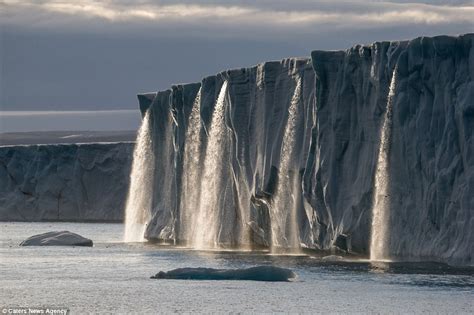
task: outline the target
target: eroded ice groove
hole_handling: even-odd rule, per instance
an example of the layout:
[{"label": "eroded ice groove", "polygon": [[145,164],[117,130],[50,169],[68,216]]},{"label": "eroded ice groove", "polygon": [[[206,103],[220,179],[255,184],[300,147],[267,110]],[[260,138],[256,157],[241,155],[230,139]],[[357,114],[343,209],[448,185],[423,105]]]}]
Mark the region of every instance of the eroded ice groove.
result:
[{"label": "eroded ice groove", "polygon": [[220,194],[223,190],[221,187],[222,180],[224,175],[223,170],[228,166],[224,164],[223,159],[225,155],[224,152],[226,144],[226,128],[224,119],[227,88],[227,81],[224,81],[220,90],[214,109],[210,126],[208,132],[208,138],[204,161],[203,173],[201,179],[201,187],[200,191],[198,211],[195,222],[193,222],[194,230],[192,242],[194,248],[199,249],[214,248],[218,246],[217,241],[219,225],[220,210]]},{"label": "eroded ice groove", "polygon": [[196,219],[196,210],[199,209],[199,200],[201,188],[201,184],[200,177],[201,173],[199,160],[201,147],[200,133],[201,127],[200,111],[201,99],[201,88],[200,88],[193,104],[192,110],[190,115],[186,132],[183,162],[183,169],[182,196],[180,208],[181,209],[180,224],[180,239],[189,242],[193,237]]},{"label": "eroded ice groove", "polygon": [[389,156],[392,128],[392,115],[393,101],[396,87],[397,69],[395,68],[392,75],[387,102],[386,110],[384,120],[381,131],[380,144],[376,168],[373,205],[372,214],[371,237],[370,252],[370,259],[378,261],[387,259],[389,258],[388,243],[388,230],[390,210],[389,203],[390,199],[389,192],[389,183],[390,179],[389,172]]},{"label": "eroded ice groove", "polygon": [[272,199],[270,212],[272,243],[272,251],[277,247],[289,248],[292,251],[296,251],[300,248],[297,218],[298,203],[301,193],[300,179],[298,177],[299,170],[294,166],[296,155],[294,152],[295,143],[299,140],[295,138],[296,134],[298,111],[298,106],[300,102],[302,80],[299,76],[296,80],[296,85],[288,111],[288,119],[285,128],[281,150],[281,157],[278,175],[278,183],[276,191]]},{"label": "eroded ice groove", "polygon": [[133,155],[132,169],[130,175],[130,186],[127,199],[125,211],[125,225],[124,242],[140,242],[145,240],[144,235],[146,224],[150,219],[152,202],[154,171],[154,157],[152,143],[152,120],[150,110],[147,110],[144,117],[140,128],[137,135],[137,139]]}]

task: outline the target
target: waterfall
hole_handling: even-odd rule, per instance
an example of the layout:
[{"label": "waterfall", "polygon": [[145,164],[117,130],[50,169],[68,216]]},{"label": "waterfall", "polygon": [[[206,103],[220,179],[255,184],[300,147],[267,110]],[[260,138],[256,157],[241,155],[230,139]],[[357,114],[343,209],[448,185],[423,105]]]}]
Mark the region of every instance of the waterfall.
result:
[{"label": "waterfall", "polygon": [[130,178],[130,184],[125,211],[125,225],[124,242],[137,242],[144,241],[144,233],[146,225],[150,217],[152,201],[154,170],[154,157],[151,134],[152,130],[152,119],[150,114],[150,110],[147,110],[138,133],[133,155],[133,160]]},{"label": "waterfall", "polygon": [[216,102],[208,132],[208,138],[204,161],[203,176],[201,176],[201,190],[194,227],[193,240],[193,246],[198,249],[213,248],[217,246],[220,207],[220,195],[223,190],[221,186],[224,167],[224,152],[226,144],[226,134],[227,130],[225,124],[225,103],[227,91],[227,81],[224,81],[221,88]]},{"label": "waterfall", "polygon": [[298,250],[300,246],[298,229],[297,216],[298,203],[301,192],[300,182],[298,177],[299,169],[294,167],[294,162],[296,157],[294,153],[294,148],[297,140],[296,136],[298,112],[298,105],[300,102],[302,81],[300,76],[296,80],[296,86],[288,111],[288,119],[286,125],[282,142],[280,165],[278,175],[278,184],[274,195],[272,199],[270,212],[272,243],[272,251],[277,247],[288,248],[292,250]]},{"label": "waterfall", "polygon": [[188,242],[192,239],[194,231],[196,218],[196,213],[199,208],[199,196],[201,187],[200,174],[201,176],[200,163],[200,157],[201,143],[200,138],[201,122],[200,115],[201,93],[200,89],[195,99],[189,119],[186,132],[183,161],[183,170],[182,195],[180,209],[181,209],[180,224],[180,239]]},{"label": "waterfall", "polygon": [[391,140],[392,118],[392,111],[394,95],[396,87],[396,75],[397,69],[395,68],[392,75],[384,120],[381,131],[381,137],[376,168],[374,194],[372,214],[371,239],[370,250],[370,260],[381,260],[388,259],[387,243],[387,229],[389,222],[389,215],[390,211],[389,206],[389,171],[389,153]]}]

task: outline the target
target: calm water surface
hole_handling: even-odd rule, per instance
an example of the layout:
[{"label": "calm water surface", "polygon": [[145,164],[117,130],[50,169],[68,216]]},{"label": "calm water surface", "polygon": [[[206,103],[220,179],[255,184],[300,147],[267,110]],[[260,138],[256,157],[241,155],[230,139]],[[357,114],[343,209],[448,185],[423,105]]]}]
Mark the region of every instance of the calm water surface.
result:
[{"label": "calm water surface", "polygon": [[[0,223],[0,306],[64,306],[69,308],[72,314],[83,313],[109,313],[230,312],[260,313],[265,312],[332,313],[444,313],[457,314],[474,312],[474,269],[450,268],[441,264],[399,263],[381,263],[371,264],[366,261],[348,261],[334,262],[322,261],[320,257],[296,256],[274,256],[261,253],[235,252],[204,252],[147,244],[125,244],[121,242],[123,225],[118,224],[30,223]],[[206,281],[156,280],[148,278],[159,271],[183,267],[242,268],[256,265],[272,265],[290,268],[298,274],[298,280],[286,283],[273,283],[249,281]],[[78,233],[93,240],[95,245],[91,248],[71,247],[18,247],[21,241],[32,235],[53,230],[67,230]]]}]

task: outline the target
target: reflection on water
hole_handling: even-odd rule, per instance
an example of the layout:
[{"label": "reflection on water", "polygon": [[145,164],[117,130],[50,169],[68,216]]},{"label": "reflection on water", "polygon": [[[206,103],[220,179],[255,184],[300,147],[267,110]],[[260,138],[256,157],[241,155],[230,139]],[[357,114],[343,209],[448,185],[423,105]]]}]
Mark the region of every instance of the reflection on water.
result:
[{"label": "reflection on water", "polygon": [[[372,262],[365,259],[341,259],[337,256],[326,258],[320,255],[274,255],[264,251],[257,252],[224,250],[198,251],[163,245],[144,243],[121,243],[123,224],[21,223],[0,223],[0,266],[2,277],[0,281],[0,294],[3,304],[14,305],[66,305],[76,312],[126,312],[130,311],[152,313],[158,310],[162,312],[271,312],[284,311],[305,313],[310,312],[341,312],[386,313],[407,310],[413,312],[468,313],[474,309],[472,295],[474,291],[474,270],[470,268],[457,268],[437,263]],[[154,281],[148,278],[159,271],[185,267],[244,268],[258,265],[272,265],[292,269],[298,276],[297,281],[289,283],[259,283],[251,281],[176,281],[170,280]],[[49,247],[18,247],[19,243],[28,236],[52,230],[70,230],[92,239],[95,243],[93,248]]]},{"label": "reflection on water", "polygon": [[369,268],[370,271],[376,273],[382,273],[389,272],[390,270],[390,264],[389,262],[377,261],[371,261],[369,264],[370,267]]}]

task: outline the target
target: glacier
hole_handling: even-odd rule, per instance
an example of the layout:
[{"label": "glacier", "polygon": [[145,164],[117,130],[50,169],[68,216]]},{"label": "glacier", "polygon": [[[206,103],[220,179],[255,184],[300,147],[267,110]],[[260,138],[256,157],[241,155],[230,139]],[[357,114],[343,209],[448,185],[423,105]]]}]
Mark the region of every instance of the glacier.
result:
[{"label": "glacier", "polygon": [[379,260],[430,260],[466,265],[474,265],[474,139],[474,33],[458,36],[422,37],[407,41],[377,42],[366,46],[358,45],[343,51],[313,51],[310,57],[295,58],[266,62],[253,67],[229,70],[204,78],[201,82],[175,85],[168,90],[138,95],[140,110],[147,123],[134,151],[134,143],[105,143],[0,146],[0,221],[123,221],[125,209],[141,225],[138,238],[184,245],[198,249],[234,248],[247,250],[258,249],[297,254],[306,250],[321,250],[334,255],[346,251]]},{"label": "glacier", "polygon": [[129,178],[134,142],[119,142],[117,143],[57,144],[5,146],[0,147],[0,221],[44,221],[101,222],[122,222],[124,215],[124,210],[129,184]]},{"label": "glacier", "polygon": [[142,116],[149,113],[154,161],[151,195],[150,217],[143,235],[149,240],[183,244],[199,249],[230,248],[250,249],[267,247],[272,251],[331,250],[336,246],[380,260],[434,260],[457,264],[473,265],[474,243],[474,82],[474,33],[458,36],[422,37],[407,41],[380,42],[339,51],[313,51],[309,58],[293,58],[263,63],[253,67],[229,70],[205,78],[199,83],[173,85],[169,90],[138,95]]}]

